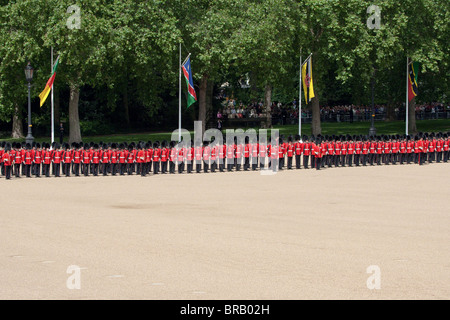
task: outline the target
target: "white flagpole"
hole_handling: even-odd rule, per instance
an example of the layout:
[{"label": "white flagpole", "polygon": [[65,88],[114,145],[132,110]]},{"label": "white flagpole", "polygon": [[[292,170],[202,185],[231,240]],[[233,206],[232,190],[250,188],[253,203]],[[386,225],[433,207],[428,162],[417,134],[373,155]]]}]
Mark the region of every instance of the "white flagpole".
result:
[{"label": "white flagpole", "polygon": [[177,142],[181,142],[181,43],[180,41],[179,48],[179,141]]},{"label": "white flagpole", "polygon": [[301,100],[302,92],[301,94],[302,86],[302,50],[300,47],[300,69],[299,78],[300,82],[299,89],[299,110],[298,108],[299,115],[299,131],[300,141],[302,141],[301,128]]},{"label": "white flagpole", "polygon": [[[54,93],[53,91],[54,85],[53,83],[51,90],[51,142],[53,146],[54,140]],[[51,47],[51,72],[53,72],[53,47]]]},{"label": "white flagpole", "polygon": [[406,71],[406,122],[406,129],[405,131],[407,136],[408,134],[408,130],[409,118],[408,120],[409,114],[409,107],[408,94],[409,76],[409,60],[407,56]]}]

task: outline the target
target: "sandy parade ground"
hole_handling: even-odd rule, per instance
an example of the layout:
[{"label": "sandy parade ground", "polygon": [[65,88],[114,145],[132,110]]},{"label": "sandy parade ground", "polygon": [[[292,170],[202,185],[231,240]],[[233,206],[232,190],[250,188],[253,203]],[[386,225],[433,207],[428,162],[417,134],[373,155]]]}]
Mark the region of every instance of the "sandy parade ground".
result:
[{"label": "sandy parade ground", "polygon": [[[259,172],[201,173],[148,176],[82,177],[0,179],[1,196],[0,229],[0,299],[234,299],[450,299],[450,163],[432,164],[421,166],[416,164],[307,170],[284,170],[274,175],[263,175]],[[72,282],[73,269],[77,268],[78,282]],[[79,289],[70,287],[69,283],[79,283]]]}]

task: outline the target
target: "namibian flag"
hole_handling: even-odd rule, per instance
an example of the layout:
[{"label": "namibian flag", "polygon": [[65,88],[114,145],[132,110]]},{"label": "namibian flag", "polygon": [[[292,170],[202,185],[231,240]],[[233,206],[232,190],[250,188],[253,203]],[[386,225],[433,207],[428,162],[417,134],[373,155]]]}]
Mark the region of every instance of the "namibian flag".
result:
[{"label": "namibian flag", "polygon": [[314,94],[312,71],[311,56],[307,58],[307,60],[303,63],[302,68],[302,81],[305,97],[306,104],[307,103],[309,103],[315,95]]},{"label": "namibian flag", "polygon": [[418,75],[419,63],[417,62],[413,62],[415,63],[410,63],[408,69],[408,102],[409,102],[418,94],[418,90],[417,79]]},{"label": "namibian flag", "polygon": [[44,89],[40,94],[39,96],[40,98],[40,106],[42,107],[50,92],[53,85],[56,74],[57,69],[59,62],[59,57],[58,57],[53,67],[52,75],[51,76],[47,82],[47,83]]},{"label": "namibian flag", "polygon": [[187,58],[182,66],[183,73],[186,80],[188,92],[187,103],[187,107],[188,107],[197,101],[196,93],[194,88],[192,74],[190,61],[190,57],[188,55],[188,58]]}]

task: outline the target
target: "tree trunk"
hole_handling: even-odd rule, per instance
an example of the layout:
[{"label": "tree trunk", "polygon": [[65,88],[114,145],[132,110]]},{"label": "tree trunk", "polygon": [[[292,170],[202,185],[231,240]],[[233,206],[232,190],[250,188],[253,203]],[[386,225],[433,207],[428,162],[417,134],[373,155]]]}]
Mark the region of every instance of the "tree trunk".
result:
[{"label": "tree trunk", "polygon": [[386,116],[386,120],[389,121],[394,121],[395,119],[395,105],[391,102],[390,101],[387,105]]},{"label": "tree trunk", "polygon": [[23,131],[23,127],[21,114],[19,105],[15,102],[14,107],[12,123],[12,133],[11,137],[14,139],[20,139],[24,138]]},{"label": "tree trunk", "polygon": [[59,90],[58,92],[56,89],[54,84],[54,120],[55,136],[59,135],[58,134],[58,131],[59,125],[61,121],[60,102]]},{"label": "tree trunk", "polygon": [[130,127],[129,107],[128,90],[128,80],[126,79],[124,87],[123,96],[124,112],[125,120],[127,127]]},{"label": "tree trunk", "polygon": [[271,108],[272,103],[271,98],[272,92],[272,88],[270,84],[266,84],[265,86],[264,103],[266,115],[266,121],[265,128],[269,129],[270,128],[272,127]]},{"label": "tree trunk", "polygon": [[202,131],[204,134],[205,130],[206,112],[207,105],[206,107],[207,102],[206,95],[207,97],[208,76],[209,75],[203,74],[200,84],[199,99],[198,98],[199,104],[199,121],[202,121]]},{"label": "tree trunk", "polygon": [[320,112],[319,99],[317,94],[315,91],[315,97],[311,99],[312,113],[312,118],[311,131],[312,135],[317,136],[317,135],[321,134],[321,125]]},{"label": "tree trunk", "polygon": [[208,81],[207,85],[206,94],[206,123],[210,123],[211,119],[212,119],[213,105],[213,94],[214,84],[212,81]]},{"label": "tree trunk", "polygon": [[69,86],[70,86],[69,114],[69,143],[77,142],[81,142],[81,134],[80,129],[79,114],[78,107],[80,90],[79,86],[71,82]]},{"label": "tree trunk", "polygon": [[414,98],[409,102],[408,115],[408,133],[411,134],[416,134],[417,132],[416,122],[415,111],[416,104],[415,103],[415,98]]}]

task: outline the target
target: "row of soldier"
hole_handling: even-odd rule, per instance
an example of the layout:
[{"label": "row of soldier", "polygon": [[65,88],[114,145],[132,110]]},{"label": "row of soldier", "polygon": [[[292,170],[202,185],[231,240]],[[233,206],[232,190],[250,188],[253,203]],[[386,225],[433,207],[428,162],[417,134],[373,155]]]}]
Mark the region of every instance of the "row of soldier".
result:
[{"label": "row of soldier", "polygon": [[325,136],[309,137],[291,136],[285,141],[282,136],[273,143],[269,138],[267,142],[259,141],[251,143],[248,138],[240,145],[235,138],[232,144],[203,142],[180,148],[173,142],[152,142],[96,144],[66,144],[62,146],[55,143],[51,146],[45,143],[22,144],[18,143],[8,144],[3,142],[0,149],[1,174],[7,178],[25,176],[52,176],[58,177],[62,174],[66,176],[75,175],[126,175],[138,174],[146,177],[151,171],[153,174],[202,172],[253,170],[270,168],[274,170],[310,168],[319,169],[325,167],[380,165],[412,163],[422,164],[426,162],[447,162],[449,158],[449,133],[425,134],[420,133],[415,136],[386,135],[369,137],[365,136]]}]

